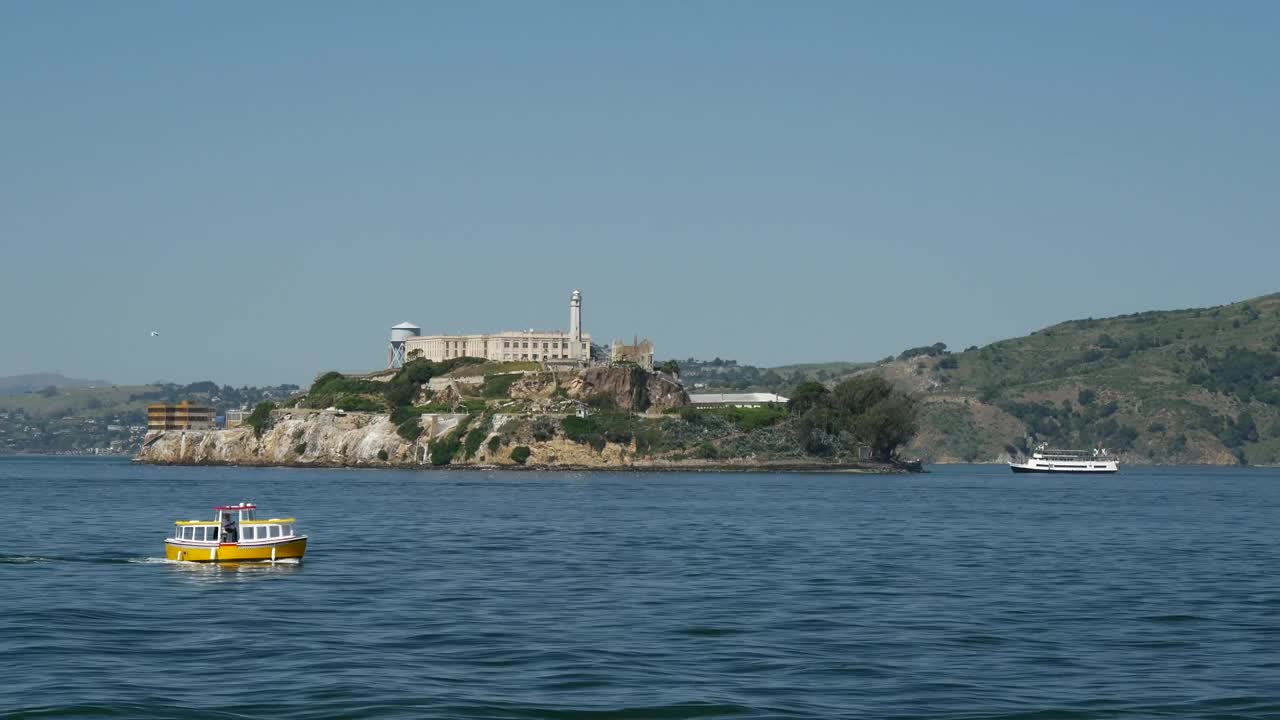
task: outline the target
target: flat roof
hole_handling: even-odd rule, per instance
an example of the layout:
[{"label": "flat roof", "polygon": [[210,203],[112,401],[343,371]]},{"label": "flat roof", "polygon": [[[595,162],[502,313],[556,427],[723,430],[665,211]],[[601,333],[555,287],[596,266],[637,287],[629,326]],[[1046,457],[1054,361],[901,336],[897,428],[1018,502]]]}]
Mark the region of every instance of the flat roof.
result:
[{"label": "flat roof", "polygon": [[774,393],[706,393],[702,394],[689,394],[691,404],[725,404],[748,403],[787,403],[789,399]]}]

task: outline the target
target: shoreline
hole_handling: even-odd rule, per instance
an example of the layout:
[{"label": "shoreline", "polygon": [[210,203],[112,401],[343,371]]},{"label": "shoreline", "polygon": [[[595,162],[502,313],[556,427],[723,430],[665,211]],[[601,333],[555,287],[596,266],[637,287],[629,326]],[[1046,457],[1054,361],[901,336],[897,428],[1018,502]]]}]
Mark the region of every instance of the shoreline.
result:
[{"label": "shoreline", "polygon": [[668,464],[600,465],[561,464],[553,465],[479,464],[454,464],[440,465],[422,464],[287,462],[252,463],[220,461],[178,462],[159,462],[134,456],[132,464],[177,467],[222,467],[318,469],[371,469],[439,471],[454,470],[472,471],[559,472],[651,472],[765,473],[769,472],[845,474],[911,474],[908,470],[890,464],[872,463],[819,463],[785,462]]}]

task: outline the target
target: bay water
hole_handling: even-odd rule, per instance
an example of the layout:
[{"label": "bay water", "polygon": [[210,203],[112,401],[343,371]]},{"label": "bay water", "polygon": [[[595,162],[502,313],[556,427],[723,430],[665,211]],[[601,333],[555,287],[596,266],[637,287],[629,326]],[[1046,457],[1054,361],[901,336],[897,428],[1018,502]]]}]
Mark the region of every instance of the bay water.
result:
[{"label": "bay water", "polygon": [[[1005,718],[1280,718],[1280,470],[1234,468],[1133,468],[1105,477],[1013,476],[1005,467],[935,466],[924,475],[337,470],[152,467],[112,459],[0,458],[0,717],[330,718]],[[311,541],[303,563],[223,566],[165,562],[162,544],[175,519],[212,518],[211,506],[247,500],[260,505],[260,517],[294,516]]]}]

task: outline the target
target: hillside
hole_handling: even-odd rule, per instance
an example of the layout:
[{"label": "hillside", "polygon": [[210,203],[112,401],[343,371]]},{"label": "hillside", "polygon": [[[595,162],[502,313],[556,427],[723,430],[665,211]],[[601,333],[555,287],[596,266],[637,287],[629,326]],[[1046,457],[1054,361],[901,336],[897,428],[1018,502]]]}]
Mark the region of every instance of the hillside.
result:
[{"label": "hillside", "polygon": [[1068,321],[1019,337],[952,354],[940,345],[916,348],[872,370],[920,393],[925,401],[920,434],[907,450],[934,461],[989,461],[1044,441],[1056,446],[1107,447],[1131,462],[1231,464],[1274,464],[1280,461],[1280,293],[1219,307],[1138,313],[1109,318]]},{"label": "hillside", "polygon": [[51,387],[56,388],[91,388],[111,385],[107,381],[70,378],[57,373],[32,373],[12,376],[0,377],[0,396],[20,395],[26,393],[34,392]]},{"label": "hillside", "polygon": [[212,382],[205,381],[186,385],[168,383],[136,386],[116,386],[108,384],[91,387],[41,385],[38,390],[0,397],[0,453],[117,453],[130,454],[137,451],[146,430],[146,407],[149,403],[188,400],[214,407],[220,414],[227,409],[242,407],[264,399],[281,398],[299,389],[291,385],[264,388],[219,386]]}]

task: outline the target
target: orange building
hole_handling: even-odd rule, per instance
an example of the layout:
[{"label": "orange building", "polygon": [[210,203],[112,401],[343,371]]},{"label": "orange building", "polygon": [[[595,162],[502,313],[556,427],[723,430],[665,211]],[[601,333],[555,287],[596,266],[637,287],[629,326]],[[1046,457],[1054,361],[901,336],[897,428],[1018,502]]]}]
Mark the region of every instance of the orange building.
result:
[{"label": "orange building", "polygon": [[215,428],[215,410],[210,407],[195,405],[185,400],[177,404],[160,403],[148,405],[147,412],[148,419],[147,426],[148,432],[162,430],[209,430]]}]

